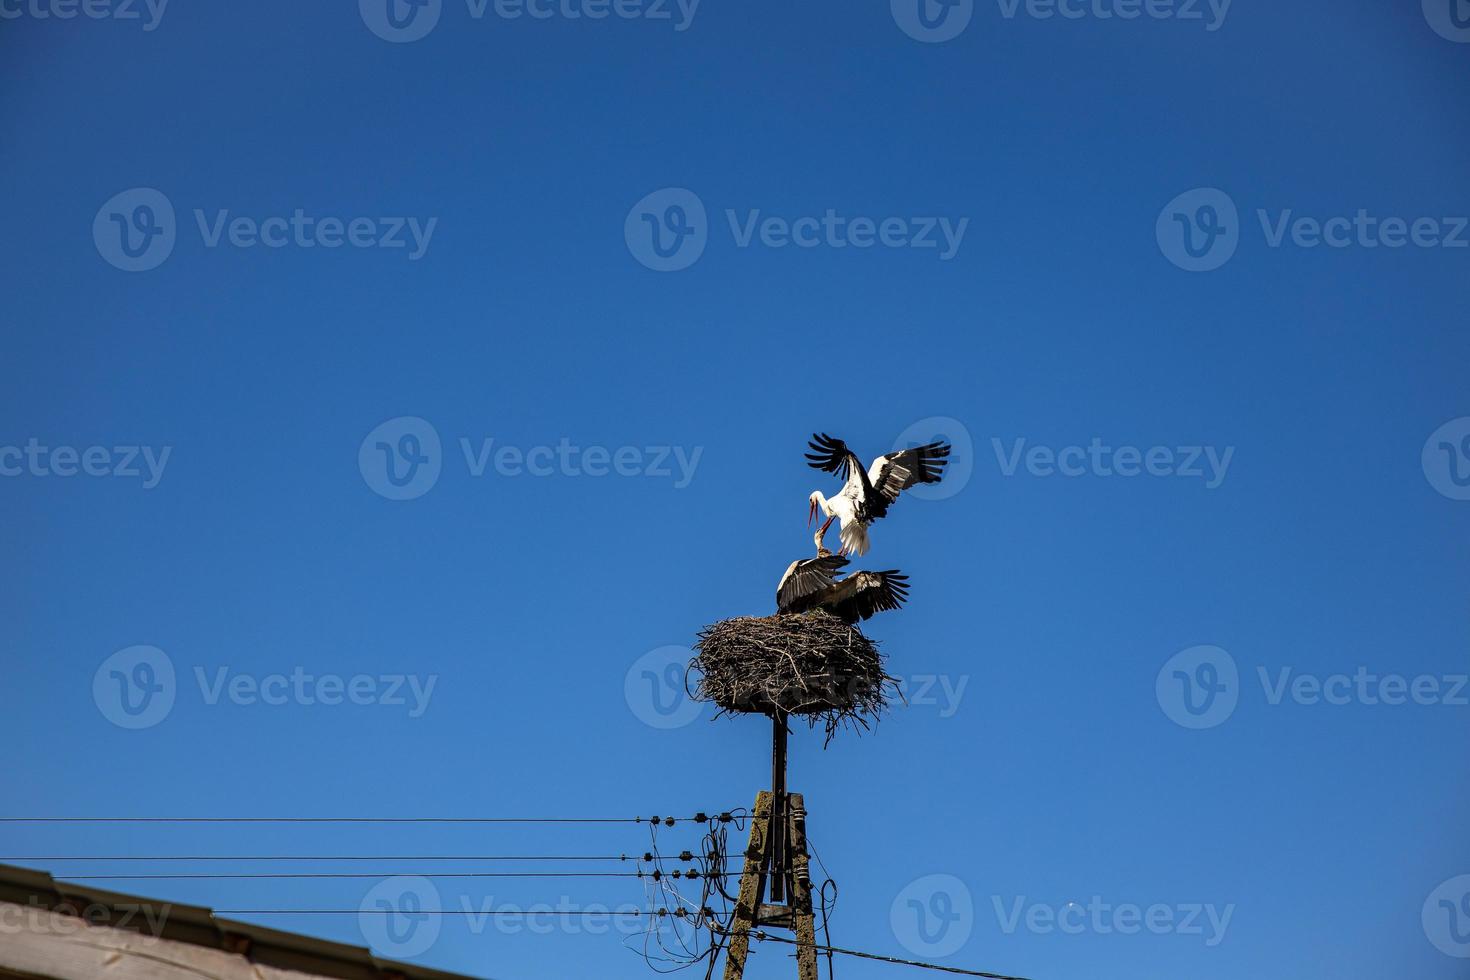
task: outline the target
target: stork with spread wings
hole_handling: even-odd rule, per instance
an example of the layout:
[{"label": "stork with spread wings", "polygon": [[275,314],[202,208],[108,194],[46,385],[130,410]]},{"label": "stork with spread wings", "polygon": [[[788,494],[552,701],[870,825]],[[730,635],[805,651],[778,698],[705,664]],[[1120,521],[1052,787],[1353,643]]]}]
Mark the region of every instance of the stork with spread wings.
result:
[{"label": "stork with spread wings", "polygon": [[951,451],[949,443],[940,441],[879,456],[865,469],[861,461],[841,439],[822,433],[813,435],[806,458],[811,467],[830,473],[841,473],[846,483],[835,497],[828,499],[818,490],[810,495],[809,524],[821,512],[827,519],[817,534],[819,543],[834,519],[839,521],[840,554],[864,555],[869,548],[868,527],[872,521],[882,518],[904,490],[917,484],[939,483]]},{"label": "stork with spread wings", "polygon": [[877,612],[899,608],[907,598],[908,578],[897,570],[855,572],[839,580],[835,577],[849,562],[841,556],[826,555],[792,562],[779,582],[777,592],[777,613],[800,613],[819,608],[835,615],[850,625],[869,618]]}]

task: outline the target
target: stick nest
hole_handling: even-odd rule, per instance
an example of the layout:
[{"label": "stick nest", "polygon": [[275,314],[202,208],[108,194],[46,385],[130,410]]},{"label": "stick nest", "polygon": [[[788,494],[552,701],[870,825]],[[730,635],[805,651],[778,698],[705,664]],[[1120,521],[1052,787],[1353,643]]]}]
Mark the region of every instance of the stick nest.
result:
[{"label": "stick nest", "polygon": [[822,722],[828,742],[844,724],[864,731],[888,708],[888,686],[896,683],[884,670],[884,660],[876,644],[856,628],[821,610],[798,614],[780,614],[761,618],[745,617],[717,622],[701,630],[690,669],[700,674],[693,696],[698,700],[714,702],[725,713],[759,713],[774,716],[787,715],[806,716],[813,727]]}]

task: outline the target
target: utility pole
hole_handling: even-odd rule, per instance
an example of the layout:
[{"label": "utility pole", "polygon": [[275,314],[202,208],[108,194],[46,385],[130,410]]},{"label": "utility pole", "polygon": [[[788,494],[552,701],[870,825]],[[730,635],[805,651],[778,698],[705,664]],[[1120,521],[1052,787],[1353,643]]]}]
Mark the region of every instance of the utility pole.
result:
[{"label": "utility pole", "polygon": [[797,970],[799,980],[817,980],[817,961],[803,795],[786,791],[787,720],[784,712],[773,713],[772,790],[758,793],[753,813],[736,906],[729,931],[730,939],[723,980],[742,980],[752,931],[764,928],[780,928],[797,934]]}]

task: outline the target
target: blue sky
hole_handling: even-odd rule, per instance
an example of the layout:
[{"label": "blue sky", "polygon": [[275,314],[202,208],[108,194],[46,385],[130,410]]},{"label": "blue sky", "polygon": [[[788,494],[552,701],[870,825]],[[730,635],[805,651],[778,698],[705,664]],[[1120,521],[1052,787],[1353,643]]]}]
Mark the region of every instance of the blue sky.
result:
[{"label": "blue sky", "polygon": [[[5,295],[0,426],[4,711],[17,746],[0,761],[10,815],[629,816],[747,807],[768,778],[768,728],[756,719],[712,719],[649,685],[710,620],[769,612],[778,573],[809,550],[806,495],[836,484],[800,458],[811,430],[839,433],[865,456],[936,434],[957,442],[942,499],[903,499],[875,530],[868,567],[904,569],[914,585],[908,607],[870,622],[912,700],[865,737],[793,737],[791,784],[807,796],[814,845],[841,889],[831,940],[856,949],[1039,978],[1464,976],[1470,929],[1465,762],[1470,432],[1465,86],[1470,10],[1444,3],[1144,4],[965,4],[724,4],[535,7],[443,0],[416,12],[371,3],[94,6],[104,16],[57,19],[48,0],[0,0]],[[645,848],[646,829],[630,826],[4,826],[4,854],[617,854]],[[446,923],[415,961],[488,978],[649,975],[615,937]],[[222,908],[359,907],[373,881],[118,882],[119,889]],[[638,903],[636,881],[438,882],[445,906]],[[246,916],[274,926],[385,948],[349,916]],[[168,690],[125,711],[115,675]],[[786,949],[765,947],[751,975],[787,976]],[[898,977],[903,968],[847,959],[844,978]],[[676,851],[697,841],[681,826],[662,836]]]}]

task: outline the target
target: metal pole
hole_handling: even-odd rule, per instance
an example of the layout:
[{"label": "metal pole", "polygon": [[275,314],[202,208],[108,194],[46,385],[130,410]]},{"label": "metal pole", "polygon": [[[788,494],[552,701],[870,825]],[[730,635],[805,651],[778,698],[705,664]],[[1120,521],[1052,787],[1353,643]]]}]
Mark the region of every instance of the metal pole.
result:
[{"label": "metal pole", "polygon": [[787,796],[786,792],[787,738],[788,732],[785,714],[778,709],[772,716],[773,724],[773,758],[772,781],[771,848],[770,899],[774,904],[785,901],[785,881],[788,871],[786,853]]}]

